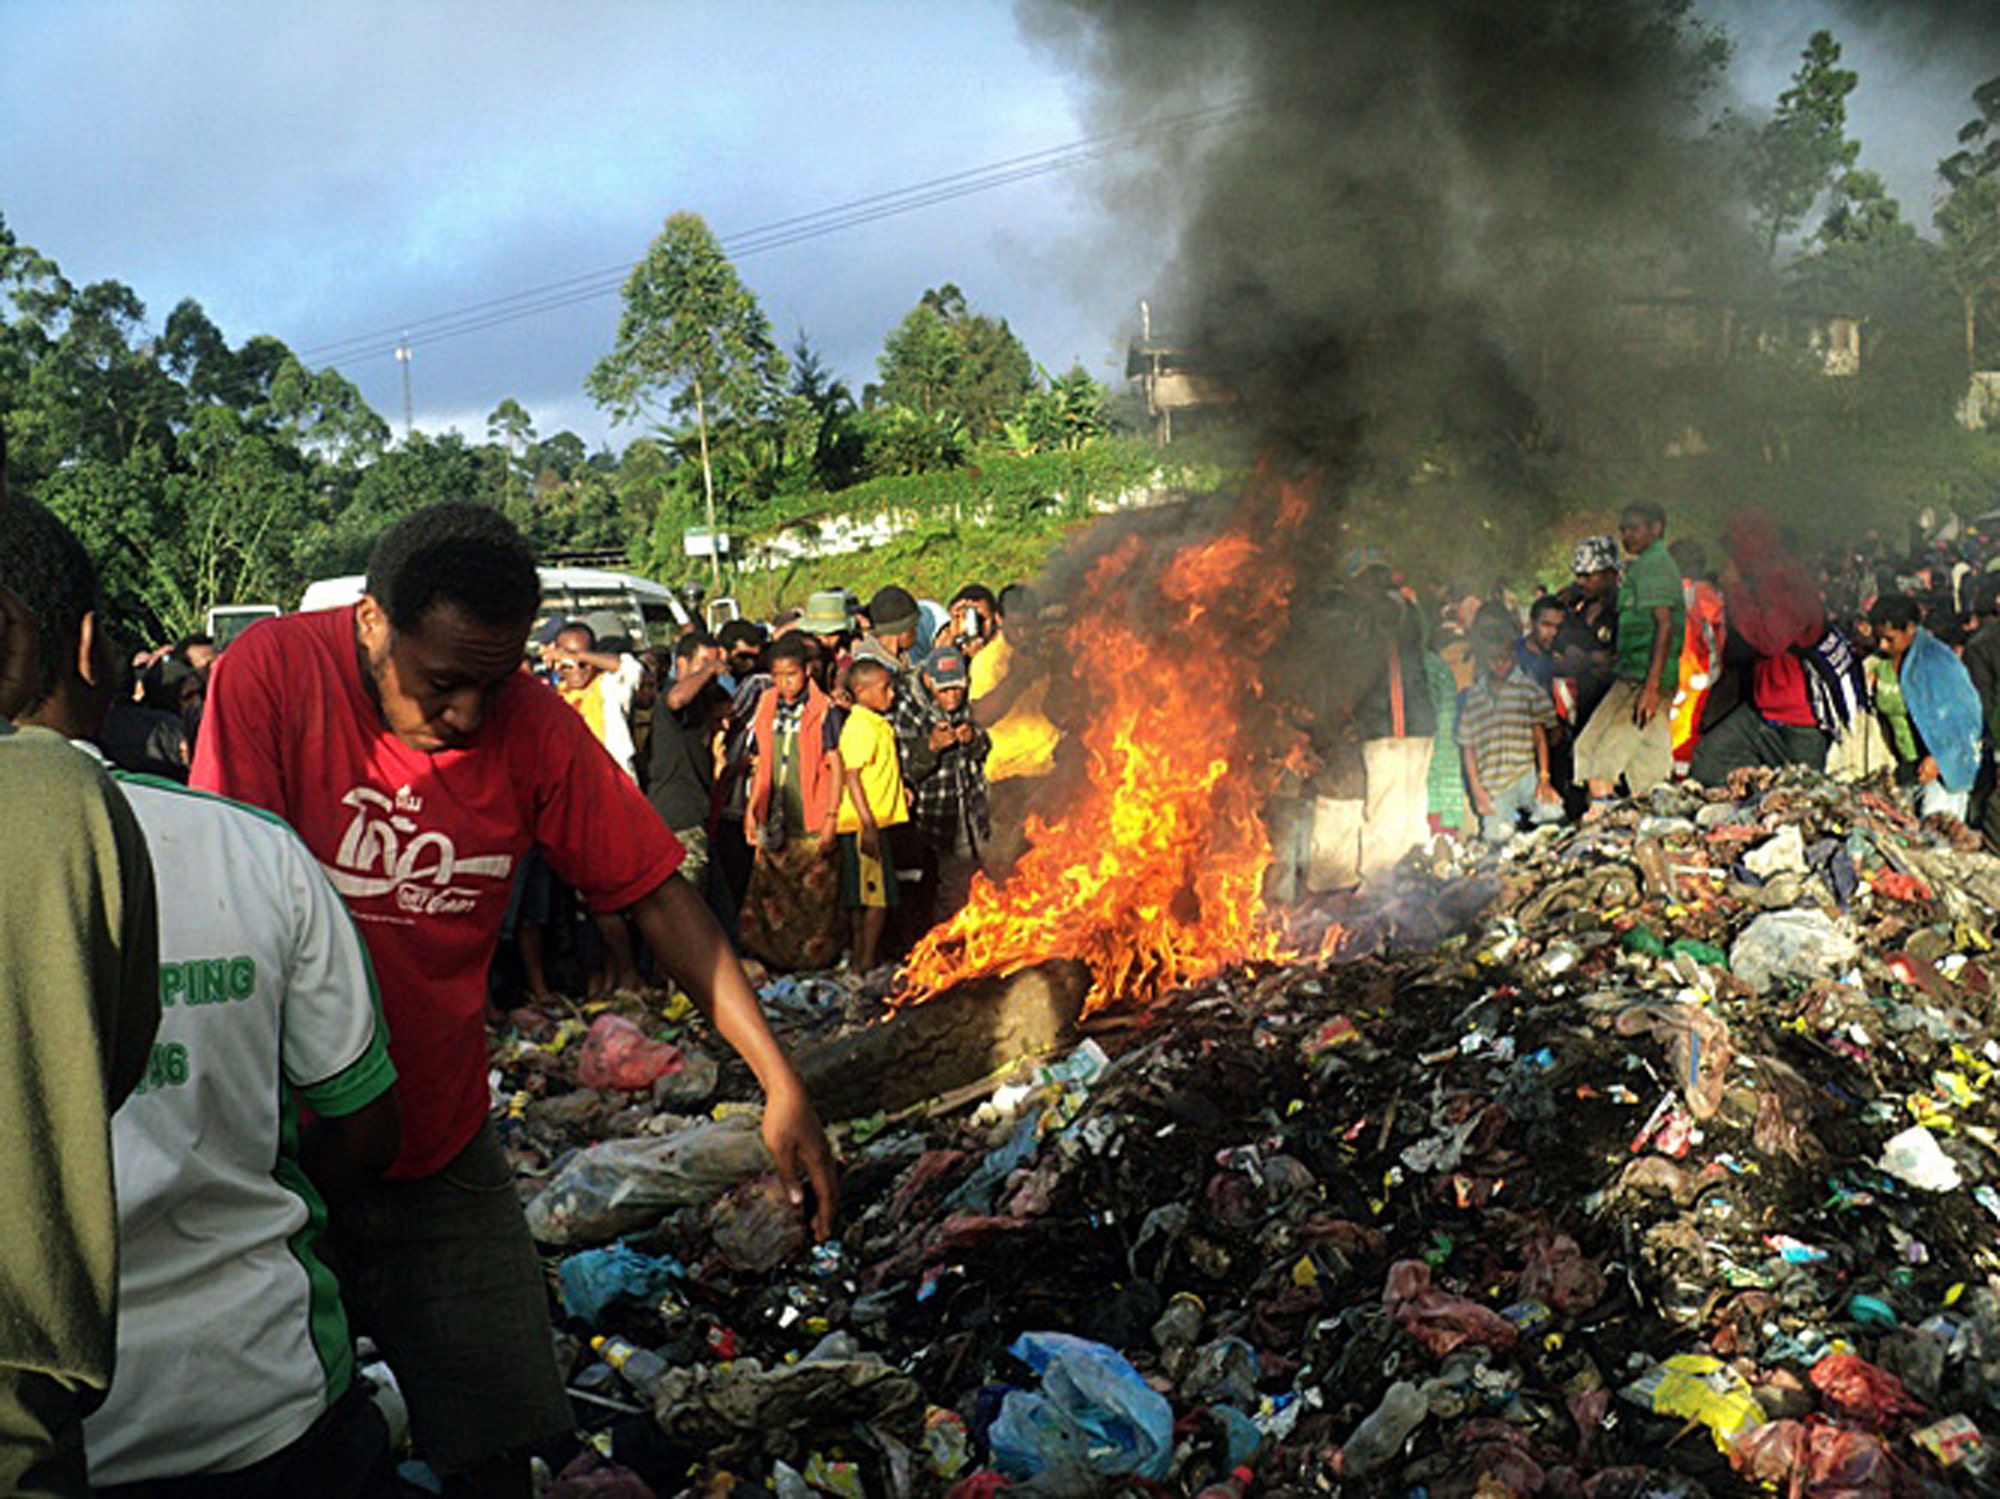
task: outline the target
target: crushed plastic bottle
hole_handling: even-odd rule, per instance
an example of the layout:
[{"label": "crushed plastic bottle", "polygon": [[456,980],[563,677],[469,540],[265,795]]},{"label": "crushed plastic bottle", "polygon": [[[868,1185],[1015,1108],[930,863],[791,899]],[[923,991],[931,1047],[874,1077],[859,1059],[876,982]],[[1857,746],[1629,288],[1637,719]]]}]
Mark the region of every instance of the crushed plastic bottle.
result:
[{"label": "crushed plastic bottle", "polygon": [[650,1399],[656,1396],[672,1367],[656,1353],[632,1344],[621,1337],[600,1335],[591,1339],[591,1346],[605,1362],[611,1365],[634,1390]]},{"label": "crushed plastic bottle", "polygon": [[1429,1410],[1429,1399],[1418,1386],[1408,1381],[1397,1381],[1390,1386],[1377,1409],[1361,1422],[1338,1451],[1337,1470],[1343,1478],[1359,1477],[1372,1471],[1396,1455]]},{"label": "crushed plastic bottle", "polygon": [[1206,1308],[1201,1298],[1189,1292],[1180,1292],[1171,1297],[1151,1330],[1151,1338],[1161,1357],[1162,1368],[1176,1383],[1191,1361],[1206,1320]]}]

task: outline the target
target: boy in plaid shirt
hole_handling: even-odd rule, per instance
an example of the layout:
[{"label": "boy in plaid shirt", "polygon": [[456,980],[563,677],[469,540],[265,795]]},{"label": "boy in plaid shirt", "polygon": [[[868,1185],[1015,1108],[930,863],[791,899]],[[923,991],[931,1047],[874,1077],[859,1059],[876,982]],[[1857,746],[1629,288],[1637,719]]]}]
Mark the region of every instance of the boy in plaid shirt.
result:
[{"label": "boy in plaid shirt", "polygon": [[1551,695],[1520,671],[1512,634],[1503,627],[1480,626],[1474,638],[1480,672],[1461,700],[1458,735],[1470,802],[1481,819],[1481,837],[1491,844],[1503,845],[1513,839],[1522,813],[1537,825],[1560,820],[1564,809],[1549,772],[1549,732],[1557,721]]},{"label": "boy in plaid shirt", "polygon": [[915,688],[897,696],[893,719],[922,874],[908,931],[915,936],[962,907],[990,835],[985,762],[991,741],[986,730],[973,723],[967,701],[968,665],[963,652],[945,645],[922,663]]}]

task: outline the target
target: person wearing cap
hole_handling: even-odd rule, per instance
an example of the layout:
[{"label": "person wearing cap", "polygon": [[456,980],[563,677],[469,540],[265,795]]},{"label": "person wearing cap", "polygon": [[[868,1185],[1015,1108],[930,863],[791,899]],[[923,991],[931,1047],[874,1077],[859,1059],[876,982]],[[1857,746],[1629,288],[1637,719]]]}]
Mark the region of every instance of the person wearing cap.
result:
[{"label": "person wearing cap", "polygon": [[1670,708],[1678,677],[1676,660],[1684,629],[1685,607],[1680,573],[1665,543],[1665,510],[1649,501],[1626,505],[1620,520],[1620,540],[1631,559],[1617,590],[1617,640],[1614,658],[1614,680],[1586,722],[1575,746],[1575,778],[1588,788],[1594,807],[1606,804],[1622,779],[1630,795],[1640,795],[1673,779],[1673,752]]},{"label": "person wearing cap", "polygon": [[829,688],[843,677],[851,659],[848,650],[854,623],[845,592],[836,589],[815,592],[810,596],[797,628],[814,639],[820,650],[820,663],[828,673],[820,682],[821,688]]},{"label": "person wearing cap", "polygon": [[919,663],[915,689],[897,698],[892,716],[907,797],[919,878],[914,885],[908,929],[916,935],[957,912],[969,895],[971,878],[991,837],[985,764],[991,735],[973,722],[967,699],[969,665],[963,652],[947,644]]},{"label": "person wearing cap", "polygon": [[1566,610],[1553,642],[1558,712],[1573,733],[1586,723],[1614,679],[1613,656],[1617,626],[1616,594],[1620,573],[1617,539],[1609,535],[1592,535],[1579,540],[1573,551],[1573,581],[1555,596]]}]

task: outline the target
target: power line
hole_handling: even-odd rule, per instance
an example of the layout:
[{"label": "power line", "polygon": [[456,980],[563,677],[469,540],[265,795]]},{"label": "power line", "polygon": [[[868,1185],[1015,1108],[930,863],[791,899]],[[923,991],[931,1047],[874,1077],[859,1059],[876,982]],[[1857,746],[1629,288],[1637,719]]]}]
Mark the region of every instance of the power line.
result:
[{"label": "power line", "polygon": [[[1194,133],[1231,121],[1255,107],[1254,102],[1237,101],[1052,147],[779,220],[723,238],[722,249],[734,259],[742,259],[950,201],[1064,171],[1112,156],[1165,133]],[[298,351],[302,363],[361,363],[406,349],[473,334],[617,293],[637,262],[631,262],[469,304],[463,307]]]}]

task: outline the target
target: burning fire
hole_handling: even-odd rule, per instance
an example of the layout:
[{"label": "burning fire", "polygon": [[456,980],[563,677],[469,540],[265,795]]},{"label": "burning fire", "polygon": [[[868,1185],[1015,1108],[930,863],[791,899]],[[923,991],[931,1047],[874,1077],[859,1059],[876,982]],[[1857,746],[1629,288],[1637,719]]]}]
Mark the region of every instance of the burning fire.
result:
[{"label": "burning fire", "polygon": [[1096,562],[1066,638],[1069,657],[1086,673],[1094,703],[1082,733],[1089,781],[1057,817],[1030,817],[1030,847],[1003,886],[977,876],[968,905],[914,948],[899,979],[898,1002],[914,1002],[968,978],[1008,972],[1055,957],[1080,958],[1094,974],[1089,1007],[1150,1001],[1237,962],[1286,956],[1284,931],[1266,917],[1261,885],[1271,854],[1261,814],[1275,764],[1254,752],[1250,727],[1262,688],[1254,663],[1278,636],[1293,580],[1287,547],[1307,512],[1302,495],[1281,486],[1234,530],[1214,540],[1181,548],[1157,569],[1141,539],[1131,536]]}]

